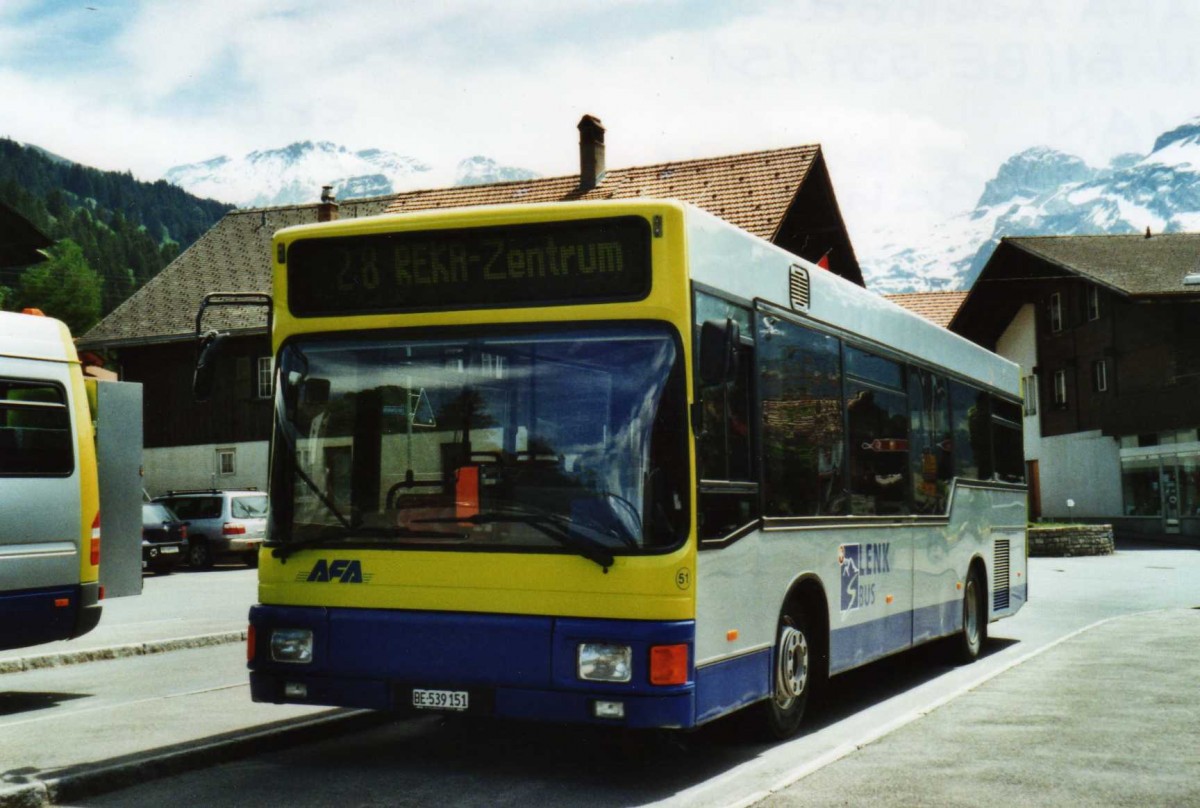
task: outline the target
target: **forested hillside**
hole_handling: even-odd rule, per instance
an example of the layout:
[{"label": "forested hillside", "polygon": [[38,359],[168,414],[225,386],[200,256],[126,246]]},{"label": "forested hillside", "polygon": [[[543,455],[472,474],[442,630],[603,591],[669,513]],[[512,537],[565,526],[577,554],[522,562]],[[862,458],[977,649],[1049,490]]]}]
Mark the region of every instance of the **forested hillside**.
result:
[{"label": "forested hillside", "polygon": [[[102,171],[52,157],[43,151],[0,138],[0,197],[58,243],[49,261],[39,269],[9,270],[0,273],[0,307],[10,309],[33,305],[67,321],[78,334],[113,309],[216,223],[232,206],[212,200],[201,199],[163,181],[148,183],[135,180],[130,173]],[[68,272],[74,298],[83,298],[83,311],[62,312],[63,300],[43,300],[51,290],[67,286],[58,276]],[[82,291],[95,284],[98,308],[87,303],[93,296]]]}]

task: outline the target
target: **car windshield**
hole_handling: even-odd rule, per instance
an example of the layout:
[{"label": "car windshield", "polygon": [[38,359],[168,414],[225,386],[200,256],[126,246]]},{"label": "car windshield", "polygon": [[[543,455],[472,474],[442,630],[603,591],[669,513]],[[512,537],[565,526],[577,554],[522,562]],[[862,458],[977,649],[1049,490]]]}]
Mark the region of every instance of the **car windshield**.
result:
[{"label": "car windshield", "polygon": [[356,339],[306,338],[291,341],[281,352],[277,390],[276,445],[271,494],[275,542],[297,544],[350,541],[372,546],[435,547],[480,546],[496,550],[529,549],[579,552],[607,565],[612,555],[675,545],[686,535],[689,510],[684,382],[677,342],[665,324],[622,324],[477,337]]},{"label": "car windshield", "polygon": [[144,503],[142,507],[143,515],[143,522],[144,526],[152,526],[156,527],[160,526],[162,522],[173,521],[177,521],[175,516],[166,506],[156,503]]}]

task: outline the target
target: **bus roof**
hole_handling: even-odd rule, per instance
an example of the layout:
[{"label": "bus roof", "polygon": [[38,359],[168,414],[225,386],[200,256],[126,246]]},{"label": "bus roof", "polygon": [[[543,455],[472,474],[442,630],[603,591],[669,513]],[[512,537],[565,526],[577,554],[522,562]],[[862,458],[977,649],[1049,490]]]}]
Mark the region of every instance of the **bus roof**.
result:
[{"label": "bus roof", "polygon": [[[688,205],[689,261],[693,280],[747,301],[762,300],[812,321],[832,327],[889,352],[920,360],[1014,397],[1020,397],[1019,366],[917,315],[878,295],[737,228],[706,212]],[[794,266],[808,282],[798,293],[792,284]],[[753,271],[739,270],[743,267],[753,267]]]},{"label": "bus roof", "polygon": [[0,356],[23,358],[62,362],[77,362],[77,355],[68,328],[61,321],[49,317],[9,312],[0,312]]},{"label": "bus roof", "polygon": [[[800,258],[689,203],[671,199],[641,198],[637,199],[515,204],[439,209],[294,226],[277,231],[276,239],[330,236],[429,227],[483,226],[516,218],[534,221],[563,216],[578,218],[646,213],[666,207],[684,210],[691,279],[747,301],[764,300],[804,317],[840,330],[895,353],[907,355],[1012,396],[1020,396],[1019,370],[1015,364],[921,317],[874,293]],[[803,307],[790,306],[792,266],[804,267],[809,277],[809,303]]]}]

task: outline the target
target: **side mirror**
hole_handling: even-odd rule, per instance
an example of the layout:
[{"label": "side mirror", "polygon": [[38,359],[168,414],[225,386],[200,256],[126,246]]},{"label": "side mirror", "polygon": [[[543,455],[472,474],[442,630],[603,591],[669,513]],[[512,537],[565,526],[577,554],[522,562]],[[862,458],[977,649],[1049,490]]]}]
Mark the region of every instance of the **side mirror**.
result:
[{"label": "side mirror", "polygon": [[273,302],[270,295],[258,293],[237,293],[215,292],[204,296],[195,318],[195,331],[198,347],[197,361],[193,379],[193,395],[197,401],[207,401],[211,394],[214,382],[217,360],[222,350],[222,344],[229,334],[220,334],[214,330],[202,331],[202,325],[205,312],[211,307],[226,307],[230,306],[260,308],[265,310],[266,332],[268,341],[273,333]]},{"label": "side mirror", "polygon": [[715,320],[705,321],[701,327],[699,359],[699,373],[701,382],[705,385],[720,385],[733,380],[736,376],[738,368],[738,347],[740,343],[740,328],[737,322],[730,318],[723,322]]},{"label": "side mirror", "polygon": [[193,394],[195,399],[200,402],[205,402],[210,398],[214,382],[217,361],[223,349],[223,343],[228,335],[210,331],[200,338],[199,351],[193,378]]}]

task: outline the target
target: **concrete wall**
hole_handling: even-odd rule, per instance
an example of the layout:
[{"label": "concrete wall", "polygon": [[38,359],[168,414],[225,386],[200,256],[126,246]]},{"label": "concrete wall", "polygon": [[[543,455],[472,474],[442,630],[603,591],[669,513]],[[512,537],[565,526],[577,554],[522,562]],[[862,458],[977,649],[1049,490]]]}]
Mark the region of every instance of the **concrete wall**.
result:
[{"label": "concrete wall", "polygon": [[[1098,430],[1041,439],[1037,455],[1040,469],[1043,517],[1052,519],[1097,518],[1109,519],[1122,516],[1123,495],[1121,484],[1119,446],[1115,439],[1101,434]],[[1067,504],[1068,498],[1076,503],[1072,509]]]},{"label": "concrete wall", "polygon": [[1050,527],[1030,527],[1028,531],[1029,555],[1035,557],[1053,557],[1107,555],[1114,553],[1114,535],[1112,525],[1103,525],[1077,525]]},{"label": "concrete wall", "polygon": [[[157,496],[169,490],[218,488],[227,489],[253,487],[266,491],[268,472],[268,441],[213,445],[200,445],[144,449],[143,457],[145,471],[144,485],[150,496]],[[234,450],[234,474],[219,474],[218,450]]]},{"label": "concrete wall", "polygon": [[[1032,373],[1037,364],[1036,325],[1036,307],[1032,304],[1026,304],[1019,311],[997,342],[997,353],[1002,356],[1020,365],[1023,380]],[[1024,417],[1023,430],[1025,455],[1028,460],[1039,459],[1041,436],[1039,416],[1035,415]],[[1026,396],[1038,396],[1038,390],[1023,391]]]}]

